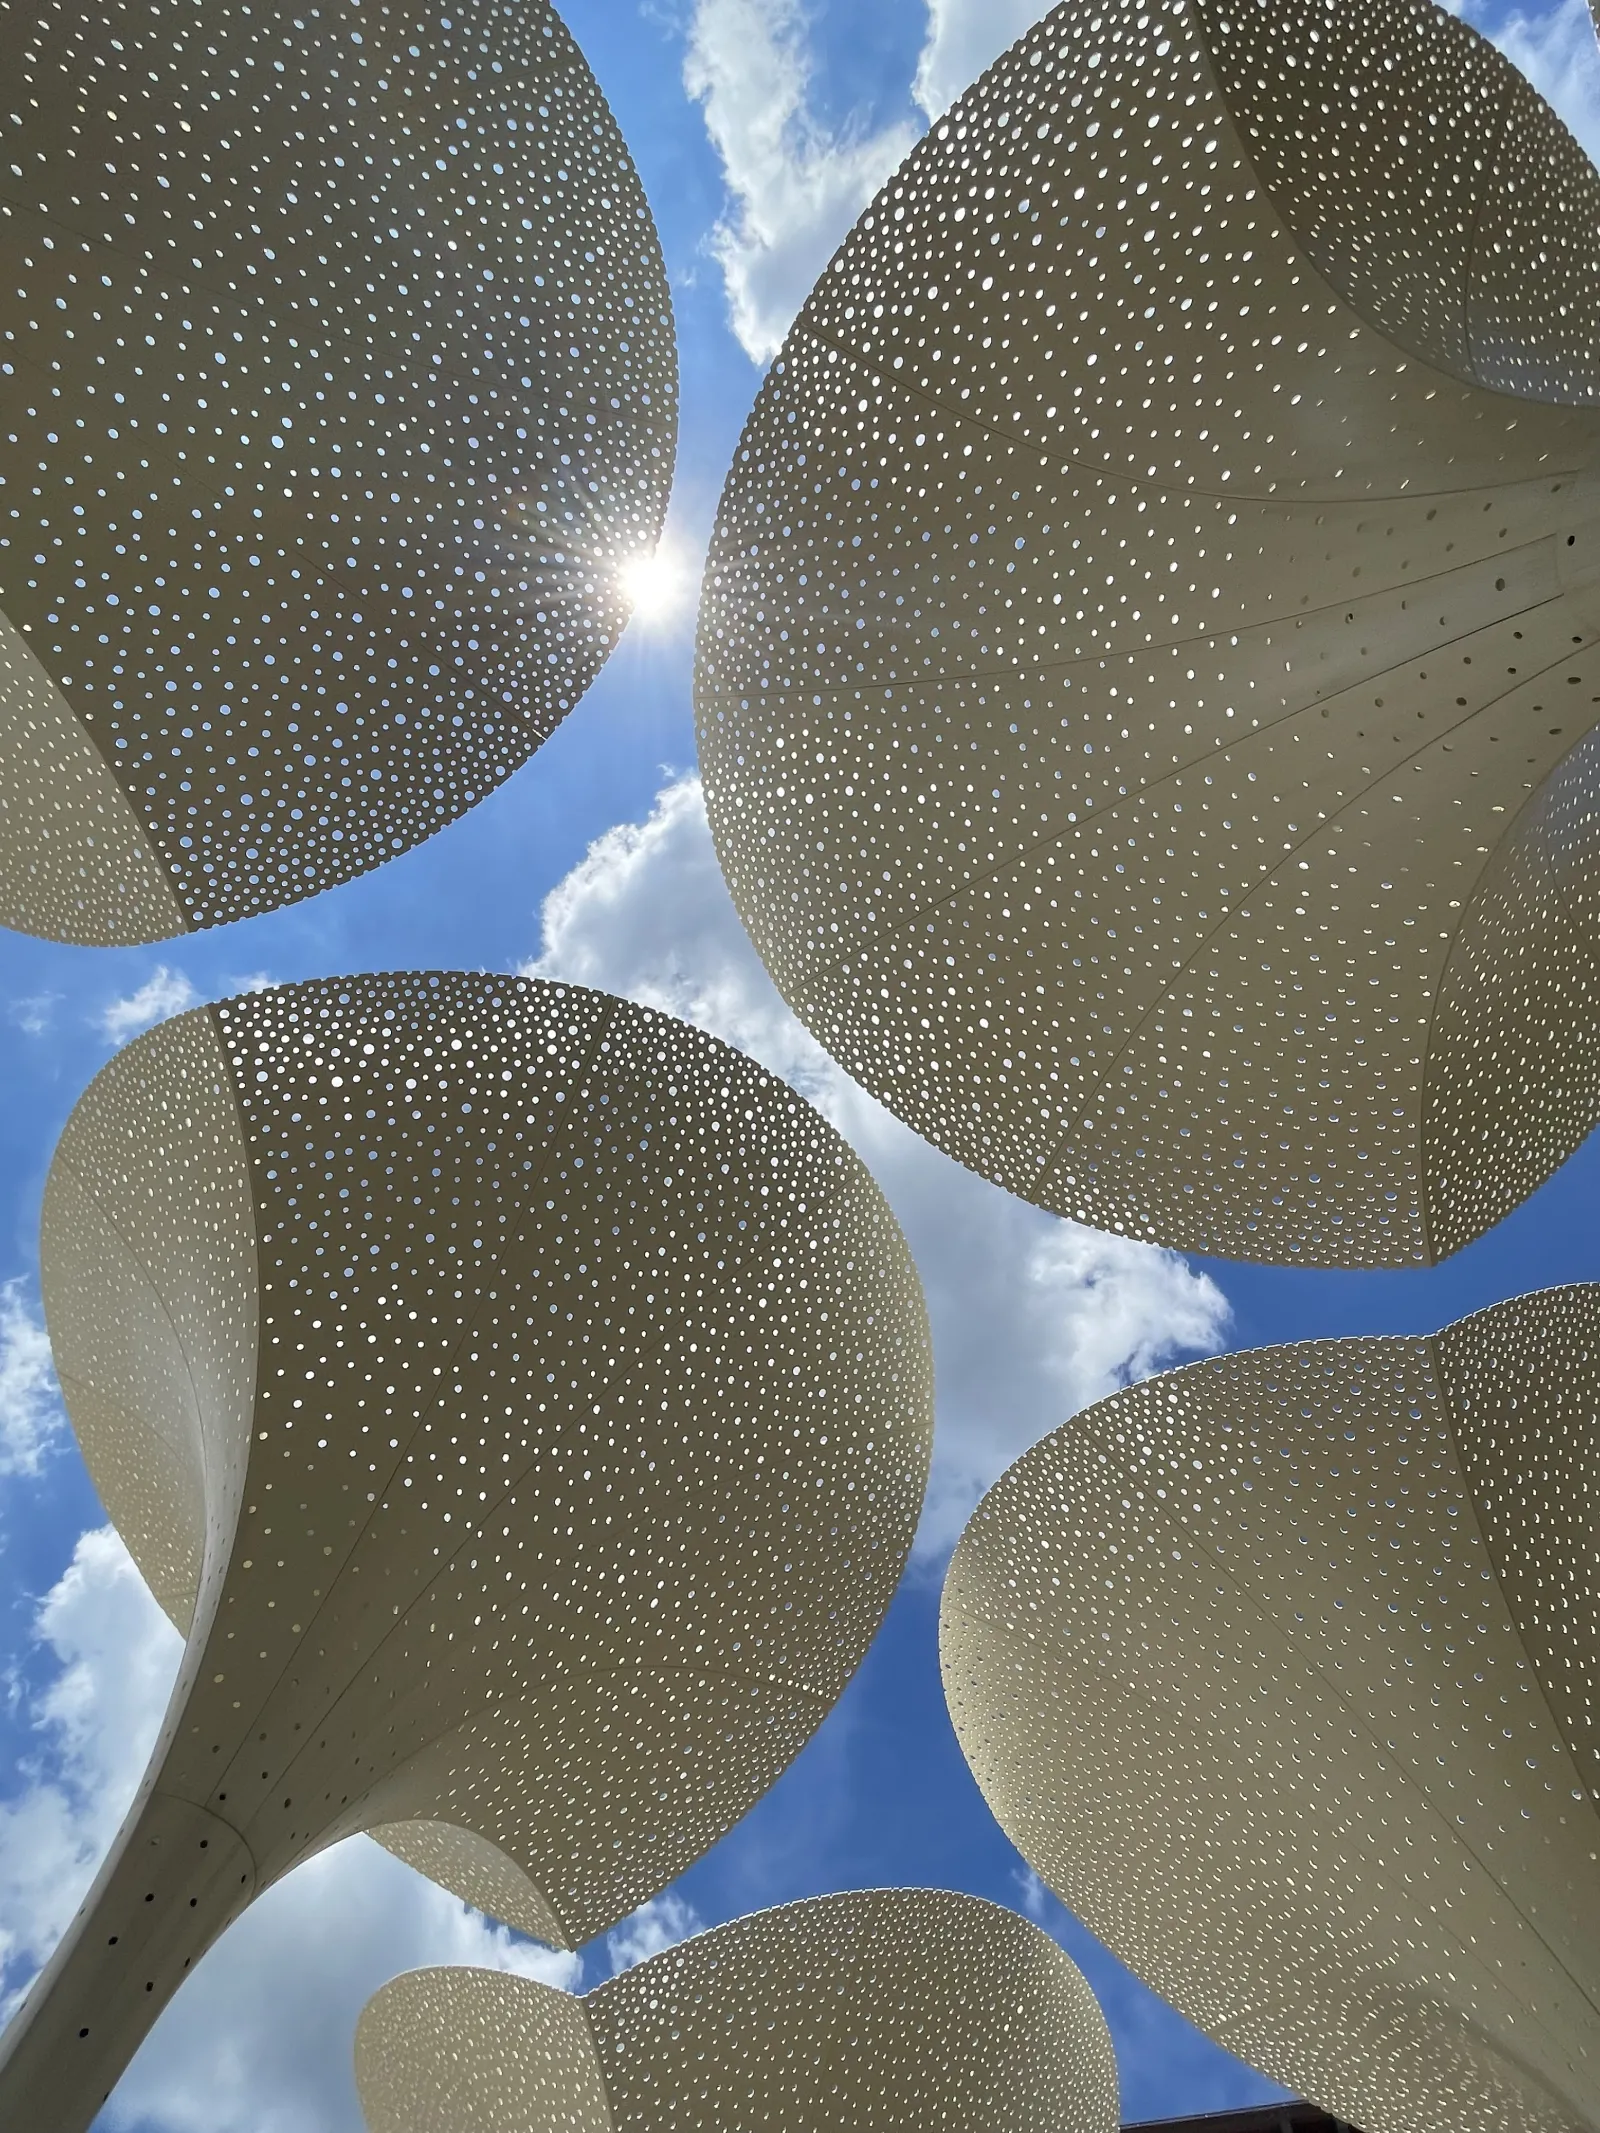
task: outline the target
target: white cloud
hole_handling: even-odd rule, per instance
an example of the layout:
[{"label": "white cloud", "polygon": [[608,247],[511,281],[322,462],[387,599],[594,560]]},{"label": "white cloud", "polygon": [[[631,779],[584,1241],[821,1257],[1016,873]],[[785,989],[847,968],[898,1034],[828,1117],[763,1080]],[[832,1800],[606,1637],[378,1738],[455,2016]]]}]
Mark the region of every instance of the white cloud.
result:
[{"label": "white cloud", "polygon": [[361,2010],[379,1986],[400,1971],[427,1964],[463,1964],[509,1971],[573,1990],[581,1982],[579,1958],[514,1939],[365,1839],[355,1838],[309,1861],[259,1899],[228,1932],[175,1998],[118,2088],[105,2117],[106,2133],[294,2133],[365,2133],[352,2071],[352,2042]]},{"label": "white cloud", "polygon": [[18,997],[10,1001],[7,1011],[8,1021],[26,1035],[38,1037],[47,1033],[53,1025],[54,1010],[63,995],[52,991],[45,991],[40,993]]},{"label": "white cloud", "polygon": [[184,973],[162,964],[157,966],[148,979],[130,995],[111,1001],[101,1012],[97,1020],[101,1033],[111,1044],[119,1046],[159,1021],[182,1012],[194,1004],[199,996]]},{"label": "white cloud", "polygon": [[671,1889],[645,1903],[609,1933],[606,1939],[606,1951],[615,1975],[704,1930],[704,1924],[693,1906]]},{"label": "white cloud", "polygon": [[[381,1983],[401,1969],[429,1963],[467,1963],[524,1973],[572,1989],[581,1979],[580,1958],[535,1947],[490,1924],[367,1841],[357,1838],[315,1858],[261,1898],[198,1967],[157,2025],[102,2116],[103,2128],[189,2133],[363,2133],[351,2068],[351,2044],[360,2008]],[[70,1919],[131,1800],[159,1729],[182,1643],[159,1611],[114,1532],[107,1527],[82,1536],[67,1570],[38,1609],[34,1636],[52,1671],[26,1707],[38,1746],[20,1768],[21,1789],[0,1803],[0,1975],[8,2014]]]},{"label": "white cloud", "polygon": [[1024,1914],[1036,1923],[1042,1923],[1051,1893],[1037,1873],[1024,1863],[1012,1869],[1011,1879],[1018,1892],[1017,1900]]},{"label": "white cloud", "polygon": [[1020,1452],[1080,1406],[1183,1351],[1214,1349],[1226,1328],[1229,1307],[1214,1284],[1173,1254],[1054,1219],[975,1177],[896,1121],[833,1064],[782,1003],[751,947],[721,880],[696,778],[668,785],[645,823],[618,826],[601,838],[544,902],[542,952],[525,970],[622,993],[701,1025],[756,1057],[807,1095],[842,1131],[872,1169],[907,1234],[928,1294],[940,1402],[934,1467],[919,1546],[924,1556],[943,1555],[984,1487]]},{"label": "white cloud", "polygon": [[115,1534],[108,1527],[82,1535],[68,1568],[40,1606],[34,1628],[36,1642],[54,1660],[54,1672],[28,1708],[38,1747],[21,1765],[22,1789],[0,1803],[0,1986],[6,2015],[54,1946],[88,1886],[134,1793],[156,1735],[182,1645],[177,1633],[160,1612]]},{"label": "white cloud", "polygon": [[49,1341],[42,1322],[30,1307],[21,1282],[15,1279],[0,1284],[0,1475],[38,1472],[44,1457],[61,1430],[62,1416]]},{"label": "white cloud", "polygon": [[928,0],[928,26],[913,86],[914,98],[930,120],[937,118],[1006,49],[1048,11],[1048,0]]},{"label": "white cloud", "polygon": [[268,972],[258,971],[244,977],[231,981],[234,993],[241,995],[249,995],[258,994],[275,988],[279,981]]},{"label": "white cloud", "polygon": [[1600,156],[1600,46],[1587,0],[1560,0],[1551,8],[1531,10],[1471,4],[1457,10],[1505,53],[1553,107],[1592,158]]},{"label": "white cloud", "polygon": [[753,361],[765,365],[777,351],[794,314],[833,251],[874,193],[909,150],[918,130],[905,120],[871,131],[855,123],[832,129],[817,119],[810,96],[813,63],[807,21],[799,0],[696,0],[684,68],[687,93],[703,106],[706,130],[722,162],[730,205],[709,240],[724,277],[732,330]]}]

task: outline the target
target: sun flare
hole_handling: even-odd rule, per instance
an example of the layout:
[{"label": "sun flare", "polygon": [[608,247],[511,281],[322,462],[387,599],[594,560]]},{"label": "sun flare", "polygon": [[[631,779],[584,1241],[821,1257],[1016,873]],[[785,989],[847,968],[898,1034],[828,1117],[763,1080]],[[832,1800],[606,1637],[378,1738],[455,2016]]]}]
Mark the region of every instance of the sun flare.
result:
[{"label": "sun flare", "polygon": [[685,608],[690,592],[689,577],[678,554],[664,543],[653,550],[642,551],[622,564],[619,574],[621,586],[635,622],[647,628],[661,626],[675,619]]}]

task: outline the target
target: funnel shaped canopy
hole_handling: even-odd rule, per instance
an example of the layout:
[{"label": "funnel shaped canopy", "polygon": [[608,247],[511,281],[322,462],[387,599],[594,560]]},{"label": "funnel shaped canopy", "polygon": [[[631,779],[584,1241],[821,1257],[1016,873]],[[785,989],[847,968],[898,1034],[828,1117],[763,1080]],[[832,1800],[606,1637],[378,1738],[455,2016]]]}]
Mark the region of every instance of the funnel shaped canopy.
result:
[{"label": "funnel shaped canopy", "polygon": [[1429,1],[1116,0],[1056,9],[941,120],[860,220],[802,311],[753,411],[722,500],[701,607],[697,709],[710,819],[735,900],[783,994],[832,1053],[896,1114],[971,1167],[1059,1214],[1187,1250],[1338,1266],[1443,1258],[1523,1200],[1600,1117],[1600,486],[1600,179],[1554,115],[1491,46]]},{"label": "funnel shaped canopy", "polygon": [[59,939],[95,943],[150,940],[272,909],[367,870],[455,819],[526,760],[581,697],[627,616],[620,571],[658,538],[676,441],[676,360],[664,267],[639,181],[597,83],[546,0],[466,0],[451,8],[338,0],[308,12],[275,0],[114,0],[84,11],[9,0],[0,9],[8,161],[0,233],[11,320],[0,379],[0,922]]},{"label": "funnel shaped canopy", "polygon": [[[664,1886],[748,1809],[811,1734],[858,1664],[896,1585],[919,1511],[931,1435],[930,1367],[920,1291],[900,1234],[874,1183],[834,1131],[791,1090],[717,1041],[653,1012],[586,990],[472,975],[389,975],[288,987],[193,1011],[140,1038],[103,1071],[69,1120],[48,1183],[44,1244],[45,1303],[66,1399],[97,1488],[189,1649],[146,1787],[77,1932],[35,1994],[0,2080],[0,2119],[26,2121],[28,2067],[53,2097],[87,2084],[85,2124],[147,2021],[231,1914],[311,1851],[363,1829],[470,1901],[551,1942],[579,1944]],[[228,1886],[184,1909],[200,1850]]]},{"label": "funnel shaped canopy", "polygon": [[1464,1320],[1436,1337],[1321,1341],[1204,1361],[1124,1390],[1084,1412],[1017,1461],[980,1505],[955,1553],[945,1589],[941,1637],[947,1697],[962,1747],[997,1818],[1044,1880],[1148,1983],[1225,2046],[1367,2133],[1593,2133],[1600,2124],[1600,1716],[1595,1708],[1600,1632],[1600,1288],[1579,1286],[1522,1297]]},{"label": "funnel shaped canopy", "polygon": [[918,1889],[830,1895],[742,1918],[653,1957],[580,1999],[525,1979],[461,1967],[409,1972],[369,2001],[356,2036],[357,2079],[371,2133],[784,2133],[1110,2133],[1118,2124],[1116,2069],[1104,2017],[1079,1970],[1036,1925],[976,1898]]}]

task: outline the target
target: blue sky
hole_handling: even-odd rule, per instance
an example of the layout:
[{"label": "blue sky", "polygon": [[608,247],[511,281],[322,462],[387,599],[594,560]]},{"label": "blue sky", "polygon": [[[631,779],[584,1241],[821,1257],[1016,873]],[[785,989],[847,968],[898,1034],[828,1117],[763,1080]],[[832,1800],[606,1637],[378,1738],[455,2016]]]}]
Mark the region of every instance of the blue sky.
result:
[{"label": "blue sky", "polygon": [[[269,918],[147,951],[77,951],[0,933],[0,1655],[0,1992],[18,1992],[75,1905],[137,1779],[177,1649],[111,1538],[54,1402],[37,1314],[37,1208],[52,1145],[74,1099],[117,1042],[159,1014],[254,983],[377,967],[532,967],[649,998],[755,1051],[829,1111],[872,1164],[907,1230],[929,1291],[939,1372],[939,1445],[927,1519],[911,1572],[874,1649],[839,1708],[768,1799],[670,1894],[576,1964],[528,1951],[358,1841],[300,1871],[235,1928],[180,1995],[102,2120],[120,2133],[357,2133],[348,2044],[360,2003],[393,1969],[421,1961],[489,1961],[591,1985],[621,1961],[754,1907],[834,1888],[915,1882],[968,1890],[1033,1911],[1081,1962],[1100,1994],[1118,2047],[1127,2117],[1212,2108],[1274,2093],[1146,1995],[1030,1878],[980,1802],[945,1719],[934,1647],[939,1573],[966,1510],[1006,1462],[1078,1406],[1132,1376],[1206,1348],[1356,1332],[1423,1331],[1522,1289],[1600,1275],[1600,1150],[1595,1142],[1491,1236],[1439,1270],[1340,1276],[1185,1261],[1057,1223],[965,1175],[886,1118],[821,1056],[770,992],[721,889],[697,797],[689,684],[694,568],[762,363],[835,242],[935,109],[1032,18],[1025,0],[570,0],[564,13],[615,108],[656,212],[677,310],[684,422],[669,539],[680,595],[651,626],[637,620],[588,697],[532,764],[466,819],[379,873]],[[1600,139],[1600,69],[1583,0],[1539,13],[1476,12],[1593,148]]]}]

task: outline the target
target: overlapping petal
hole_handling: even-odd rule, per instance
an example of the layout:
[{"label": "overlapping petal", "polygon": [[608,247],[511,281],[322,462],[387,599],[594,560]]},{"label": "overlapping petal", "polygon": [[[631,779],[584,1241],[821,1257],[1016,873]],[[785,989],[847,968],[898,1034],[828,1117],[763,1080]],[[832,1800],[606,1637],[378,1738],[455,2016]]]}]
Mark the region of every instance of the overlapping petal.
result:
[{"label": "overlapping petal", "polygon": [[659,536],[676,447],[676,355],[663,260],[637,175],[598,85],[548,0],[386,8],[113,3],[75,16],[41,0],[9,0],[0,13],[9,156],[0,176],[0,240],[13,320],[0,373],[0,839],[0,922],[60,939],[98,943],[149,940],[281,907],[373,867],[459,816],[526,761],[583,694],[624,626],[627,571]]},{"label": "overlapping petal", "polygon": [[697,703],[709,812],[734,898],[785,997],[835,1056],[899,1115],[983,1174],[1062,1215],[1187,1249],[1310,1264],[1400,1264],[1446,1256],[1512,1208],[1573,1150],[1600,1115],[1600,834],[1593,732],[1600,707],[1600,319],[1595,290],[1600,181],[1556,118],[1482,38],[1427,0],[1351,0],[1305,8],[1215,0],[1059,6],[938,123],[854,229],[808,302],[753,411],[723,496],[701,611]]},{"label": "overlapping petal", "polygon": [[1600,1603],[1592,1540],[1600,1510],[1600,1289],[1548,1290],[1488,1309],[1432,1338],[1316,1341],[1204,1361],[1129,1388],[1085,1411],[1016,1462],[976,1511],[951,1563],[940,1630],[947,1695],[961,1745],[996,1816],[1042,1878],[1144,1979],[1222,2044],[1367,2133],[1424,2133],[1444,2116],[1468,2132],[1577,2133],[1600,2122],[1600,1745],[1595,1699]]},{"label": "overlapping petal", "polygon": [[1103,2016],[1080,1972],[1038,1927],[987,1902],[938,1891],[895,1889],[826,1896],[741,1918],[657,1955],[579,1999],[519,1978],[461,1968],[409,1972],[382,1989],[367,2006],[357,2036],[357,2073],[371,2133],[522,2133],[532,2125],[562,2133],[657,2133],[665,2126],[731,2133],[812,2133],[823,2125],[847,2133],[1111,2133],[1117,2124],[1117,2073]]},{"label": "overlapping petal", "polygon": [[325,1844],[364,1829],[469,1900],[544,1939],[576,1946],[661,1889],[753,1805],[822,1720],[859,1662],[893,1593],[920,1511],[931,1439],[931,1381],[921,1289],[880,1192],[832,1128],[780,1082],[709,1036],[607,995],[532,981],[432,974],[327,981],[249,995],[165,1023],[113,1059],[73,1113],[52,1169],[45,1224],[45,1298],[67,1403],[96,1486],[189,1647],[151,1772],[88,1905],[12,2031],[0,2073],[0,2116],[86,2126],[102,2091],[192,1963],[255,1894]]}]

